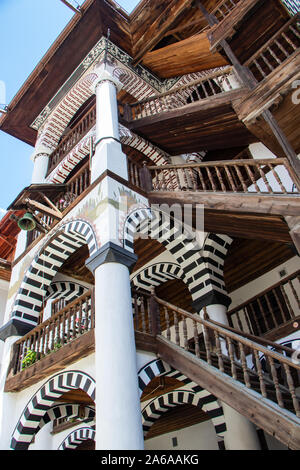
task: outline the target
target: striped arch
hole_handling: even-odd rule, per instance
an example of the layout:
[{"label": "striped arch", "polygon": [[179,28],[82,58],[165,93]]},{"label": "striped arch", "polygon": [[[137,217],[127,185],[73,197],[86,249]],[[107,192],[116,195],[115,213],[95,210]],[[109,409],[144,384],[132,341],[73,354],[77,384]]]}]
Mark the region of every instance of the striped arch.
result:
[{"label": "striped arch", "polygon": [[183,279],[184,275],[183,271],[179,265],[175,263],[165,262],[156,263],[143,269],[136,274],[132,277],[131,282],[136,288],[141,288],[150,291],[152,287],[158,286],[163,283],[169,280],[178,279]]},{"label": "striped arch", "polygon": [[137,75],[131,71],[122,67],[115,67],[113,72],[113,76],[115,76],[123,85],[125,90],[130,94],[135,97],[136,100],[140,100],[145,99],[156,94],[158,92],[141,78]]},{"label": "striped arch", "polygon": [[96,73],[89,73],[78,82],[72,88],[65,96],[60,103],[55,109],[49,118],[44,128],[40,130],[40,136],[38,139],[37,144],[46,146],[53,151],[56,147],[63,133],[71,119],[82,105],[91,96],[92,92],[91,86],[97,77]]},{"label": "striped arch", "polygon": [[[57,400],[61,396],[69,390],[80,389],[84,391],[90,396],[93,401],[95,400],[95,382],[93,378],[84,372],[75,370],[63,372],[56,375],[51,378],[37,391],[25,408],[17,424],[12,437],[11,448],[15,450],[27,450],[31,442],[33,437],[47,421],[51,416],[55,415],[56,406],[54,404]],[[61,412],[72,413],[76,411],[73,407],[69,408],[65,404],[66,408],[60,408]],[[90,407],[87,413],[89,418],[92,412]]]},{"label": "striped arch", "polygon": [[[90,406],[86,406],[82,407],[82,405],[73,403],[67,404],[59,404],[48,409],[40,421],[38,428],[36,431],[36,433],[45,425],[50,422],[56,419],[65,418],[75,418],[79,416],[79,408],[80,410],[81,416],[84,420],[93,421],[95,417],[95,409]],[[84,416],[81,415],[84,411]]]},{"label": "striped arch", "polygon": [[151,380],[156,377],[165,375],[169,373],[173,370],[168,364],[164,362],[160,359],[155,359],[148,363],[141,368],[138,372],[138,376],[139,392],[141,397],[144,390]]},{"label": "striped arch", "polygon": [[[83,159],[90,154],[91,142],[95,142],[95,125],[65,157],[62,161],[52,172],[48,177],[48,181],[54,183],[63,183],[75,166]],[[170,162],[169,157],[166,153],[162,151],[149,142],[133,133],[122,125],[119,125],[120,142],[125,145],[129,146],[136,149],[145,155],[145,160],[149,159],[156,165],[164,165]]]},{"label": "striped arch", "polygon": [[183,389],[181,390],[176,390],[157,397],[147,404],[142,411],[143,426],[144,436],[146,436],[151,427],[157,419],[161,417],[164,413],[179,405],[188,404],[198,407],[208,414],[214,426],[217,436],[222,436],[226,431],[226,426],[224,420],[223,410],[218,403],[217,399],[210,393],[203,389],[197,392],[190,390]]},{"label": "striped arch", "polygon": [[166,249],[174,256],[183,273],[182,279],[188,287],[193,300],[193,306],[198,312],[205,306],[218,303],[228,306],[231,301],[227,294],[226,288],[223,276],[223,267],[227,252],[233,239],[225,235],[208,234],[202,249],[198,243],[192,232],[188,233],[183,227],[181,223],[176,221],[172,216],[162,212],[158,207],[156,208],[143,208],[137,209],[128,215],[125,221],[123,229],[123,247],[132,252],[134,251],[134,239],[139,233],[142,237],[155,239],[163,244]]},{"label": "striped arch", "polygon": [[96,433],[94,427],[82,427],[78,429],[77,429],[69,434],[63,441],[58,448],[58,450],[69,450],[76,449],[78,445],[80,445],[83,441],[90,440],[94,440],[95,442],[95,437]]},{"label": "striped arch", "polygon": [[[204,411],[208,413],[213,423],[218,436],[222,436],[226,431],[226,427],[223,409],[215,396],[188,378],[183,374],[170,366],[160,359],[155,359],[141,368],[138,373],[138,379],[140,395],[141,396],[144,390],[153,378],[160,376],[164,376],[171,377],[189,386],[190,390],[189,392],[193,394],[193,403],[190,403],[201,407]],[[148,408],[149,404],[144,408],[145,416],[143,413],[144,425],[144,432],[148,432],[149,429],[154,421],[149,419],[150,413]],[[152,411],[157,409],[156,405],[151,405],[155,400],[150,403],[150,410]],[[169,405],[169,397],[166,400],[162,399],[165,404]],[[168,410],[168,406],[166,406],[162,412],[163,412]],[[156,419],[160,416],[156,416]]]},{"label": "striped arch", "polygon": [[193,302],[197,302],[202,295],[202,291],[204,286],[199,273],[201,273],[205,267],[201,254],[201,248],[197,241],[193,236],[192,232],[190,233],[183,232],[181,223],[176,221],[171,217],[161,211],[148,208],[142,208],[135,211],[128,215],[125,221],[123,232],[123,247],[132,252],[134,251],[134,239],[137,233],[149,238],[155,239],[159,242],[173,255],[181,269],[181,278],[188,288],[192,296]]},{"label": "striped arch", "polygon": [[52,283],[51,283],[47,290],[46,300],[50,300],[50,299],[54,300],[58,299],[63,298],[69,303],[82,295],[89,289],[87,287],[82,285],[75,282],[67,281],[57,281]]},{"label": "striped arch", "polygon": [[201,281],[205,286],[203,290],[203,296],[210,296],[211,289],[213,288],[215,300],[213,301],[216,302],[218,298],[220,303],[229,306],[231,302],[230,296],[228,297],[224,279],[224,263],[229,249],[233,241],[232,237],[222,234],[209,233],[206,238],[201,252],[205,267],[201,274]]},{"label": "striped arch", "polygon": [[73,253],[80,247],[87,243],[90,255],[97,251],[98,247],[96,236],[92,227],[89,222],[78,219],[70,222],[67,222],[60,226],[47,242],[44,244],[35,257],[27,271],[17,293],[11,317],[32,327],[36,326],[41,308],[51,282],[55,275],[62,265],[69,257]]}]

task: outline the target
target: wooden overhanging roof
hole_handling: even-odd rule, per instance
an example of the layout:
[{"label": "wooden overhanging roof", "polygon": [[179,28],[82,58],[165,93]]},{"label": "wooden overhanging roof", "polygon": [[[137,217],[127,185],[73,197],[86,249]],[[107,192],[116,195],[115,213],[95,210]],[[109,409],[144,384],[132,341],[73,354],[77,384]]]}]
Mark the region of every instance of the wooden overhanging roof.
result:
[{"label": "wooden overhanging roof", "polygon": [[[224,65],[224,58],[218,53],[210,53],[208,41],[206,35],[207,23],[197,5],[192,0],[142,0],[132,13],[128,15],[111,0],[86,0],[81,7],[81,14],[75,14],[71,20],[41,60],[8,106],[8,113],[0,116],[0,129],[9,134],[31,145],[35,145],[36,137],[36,130],[31,127],[32,123],[99,40],[110,30],[110,40],[132,57],[134,65],[139,63],[148,67],[154,73],[163,78],[170,76],[179,76],[207,68]],[[194,56],[201,52],[208,55],[208,66],[200,62],[198,66]],[[202,0],[203,4],[211,11],[217,4],[219,0]],[[174,48],[177,58],[172,65],[172,59]],[[199,41],[189,40],[199,33]],[[165,53],[168,58],[166,68]],[[176,45],[180,46],[177,54]],[[162,65],[162,69],[158,66],[158,62]]]},{"label": "wooden overhanging roof", "polygon": [[[10,273],[11,268],[10,263],[12,261],[16,246],[17,240],[17,235],[19,234],[20,230],[18,226],[14,220],[12,220],[11,216],[13,213],[12,211],[8,211],[3,217],[0,221],[0,279],[5,279],[3,276],[3,271],[7,271]],[[16,217],[19,217],[23,215],[24,211],[20,210],[15,212]]]}]

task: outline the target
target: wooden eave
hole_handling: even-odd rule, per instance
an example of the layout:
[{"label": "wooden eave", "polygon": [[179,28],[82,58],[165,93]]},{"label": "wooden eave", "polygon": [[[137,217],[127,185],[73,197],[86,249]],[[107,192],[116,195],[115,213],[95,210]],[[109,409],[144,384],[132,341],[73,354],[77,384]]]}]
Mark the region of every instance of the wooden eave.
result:
[{"label": "wooden eave", "polygon": [[33,146],[35,144],[37,131],[30,127],[35,119],[70,76],[102,36],[107,34],[108,26],[111,31],[111,40],[128,53],[131,53],[131,38],[129,32],[128,20],[107,2],[102,0],[86,0],[81,8],[82,15],[75,14],[71,20],[35,68],[8,106],[9,112],[0,117],[0,129],[5,132]]},{"label": "wooden eave", "polygon": [[[179,34],[177,40],[186,39],[205,27],[205,21],[200,11],[187,0],[167,0],[163,2],[156,0],[141,1],[132,14],[128,15],[111,0],[86,0],[81,7],[81,14],[75,14],[38,64],[8,106],[8,113],[0,116],[0,129],[5,132],[33,146],[35,145],[37,131],[31,127],[32,123],[65,83],[101,37],[107,35],[108,27],[110,31],[110,40],[132,57],[137,62],[143,59],[144,54],[152,50],[160,40],[174,30],[174,35]],[[217,0],[203,3],[212,3],[214,7]]]},{"label": "wooden eave", "polygon": [[8,208],[8,210],[14,211],[27,209],[26,203],[23,201],[28,198],[32,198],[38,202],[45,202],[40,194],[43,194],[51,199],[56,196],[60,194],[66,188],[65,184],[33,184],[24,188],[10,205]]}]

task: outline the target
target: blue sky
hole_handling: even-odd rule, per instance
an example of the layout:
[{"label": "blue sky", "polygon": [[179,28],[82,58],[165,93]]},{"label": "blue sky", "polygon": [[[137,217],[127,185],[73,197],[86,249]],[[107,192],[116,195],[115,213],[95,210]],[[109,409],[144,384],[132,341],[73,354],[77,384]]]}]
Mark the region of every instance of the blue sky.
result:
[{"label": "blue sky", "polygon": [[[54,41],[73,16],[73,12],[59,0],[0,0],[0,83],[5,82],[5,103],[2,103],[0,91],[0,104],[9,104],[22,85]],[[24,187],[30,184],[33,165],[30,158],[33,151],[32,147],[0,131],[0,218],[4,215],[5,210]],[[130,13],[139,1],[136,0],[119,0],[117,3]],[[83,4],[83,0],[70,0],[74,6]]]}]

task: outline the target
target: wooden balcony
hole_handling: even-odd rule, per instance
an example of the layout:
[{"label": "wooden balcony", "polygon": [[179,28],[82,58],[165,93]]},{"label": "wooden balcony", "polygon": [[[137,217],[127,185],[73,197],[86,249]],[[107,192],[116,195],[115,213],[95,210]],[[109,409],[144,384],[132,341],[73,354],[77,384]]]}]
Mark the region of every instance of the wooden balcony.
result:
[{"label": "wooden balcony", "polygon": [[[290,215],[296,216],[299,212],[299,190],[300,186],[298,178],[286,159],[268,159],[266,160],[241,160],[180,165],[169,165],[157,167],[148,167],[144,169],[144,186],[147,191],[150,204],[188,205],[195,211],[198,204],[204,205],[204,231],[226,234],[235,237],[273,240],[291,244],[290,230],[284,218]],[[286,171],[286,177],[281,173],[282,169]]]},{"label": "wooden balcony", "polygon": [[36,327],[14,344],[14,350],[12,360],[8,374],[6,384],[6,391],[19,391],[44,378],[62,369],[68,365],[90,354],[94,351],[94,333],[95,319],[94,310],[93,291],[91,290],[69,304],[64,308]]},{"label": "wooden balcony", "polygon": [[210,14],[217,20],[215,25],[211,29],[208,34],[212,50],[216,50],[222,40],[230,38],[235,34],[240,22],[244,19],[245,15],[257,4],[259,0],[223,0]]},{"label": "wooden balcony", "polygon": [[251,299],[228,312],[229,321],[231,326],[243,332],[257,336],[264,337],[272,341],[275,341],[299,329],[300,321],[300,303],[299,299],[300,291],[300,270],[292,275],[282,280],[270,288]]},{"label": "wooden balcony", "polygon": [[[6,383],[6,391],[19,391],[94,352],[94,331],[95,325],[94,298],[94,291],[90,290],[55,313],[48,319],[40,324],[15,343]],[[257,341],[273,340],[292,331],[294,323],[300,321],[299,298],[299,271],[276,285],[228,313],[231,326],[235,328],[236,333],[255,337]],[[132,289],[132,299],[133,319],[137,349],[157,353],[159,348],[154,338],[157,334],[161,334],[168,339],[172,337],[177,343],[183,341],[189,349],[195,348],[195,324],[188,319],[194,320],[195,315],[187,312],[185,316],[181,315],[182,310],[175,307],[169,309],[169,304],[163,301],[158,304],[155,300],[154,295],[140,290]],[[204,347],[204,337],[200,327],[198,345],[200,349]]]},{"label": "wooden balcony", "polygon": [[58,145],[54,152],[50,155],[49,160],[47,175],[48,176],[53,170],[73,148],[87,133],[95,124],[96,120],[96,106],[94,105],[83,117],[76,125],[61,141]]}]

